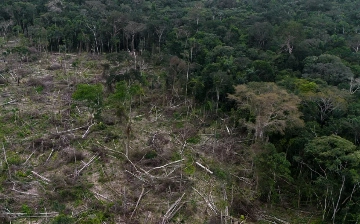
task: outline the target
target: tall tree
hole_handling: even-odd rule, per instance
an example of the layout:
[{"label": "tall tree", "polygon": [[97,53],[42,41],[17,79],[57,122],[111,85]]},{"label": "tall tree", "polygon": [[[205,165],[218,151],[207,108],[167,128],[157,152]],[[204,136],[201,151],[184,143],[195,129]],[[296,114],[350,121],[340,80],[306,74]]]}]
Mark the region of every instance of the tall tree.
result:
[{"label": "tall tree", "polygon": [[323,87],[316,91],[308,91],[302,94],[301,95],[303,100],[302,103],[305,117],[310,118],[309,120],[314,120],[318,121],[323,126],[327,120],[332,116],[337,113],[345,112],[347,107],[347,102],[346,98],[348,93],[346,91],[340,90],[336,87]]},{"label": "tall tree", "polygon": [[239,85],[235,87],[235,93],[229,95],[229,98],[235,100],[238,104],[239,108],[250,110],[251,115],[255,117],[255,121],[245,121],[245,125],[252,131],[254,131],[254,135],[255,139],[263,140],[271,133],[284,133],[287,126],[302,126],[303,122],[300,118],[301,114],[298,109],[301,100],[296,96],[279,87],[275,83],[257,82],[251,82],[246,85]]},{"label": "tall tree", "polygon": [[[343,209],[354,204],[355,194],[358,194],[360,179],[359,170],[360,172],[360,151],[356,150],[356,146],[347,140],[335,135],[328,136],[318,137],[309,142],[306,146],[304,150],[305,153],[303,158],[300,162],[309,171],[305,173],[310,181],[309,186],[312,190],[315,197],[322,208],[323,215],[323,219],[330,219],[334,223],[347,223],[346,214],[344,217],[337,219],[338,213]],[[355,213],[359,216],[359,211]]]},{"label": "tall tree", "polygon": [[145,30],[146,26],[145,24],[136,22],[135,21],[131,21],[125,26],[124,30],[128,38],[131,38],[131,51],[134,52],[135,50],[135,35],[144,30]]},{"label": "tall tree", "polygon": [[303,77],[308,78],[320,78],[325,81],[332,85],[337,85],[341,83],[348,83],[354,76],[350,68],[345,65],[339,57],[332,55],[327,54],[323,54],[318,57],[314,56],[307,57],[304,61]]},{"label": "tall tree", "polygon": [[302,24],[299,23],[295,21],[290,21],[285,23],[280,27],[279,28],[278,33],[278,37],[280,37],[280,46],[282,50],[290,54],[292,54],[294,49],[298,43],[302,41],[304,37],[304,32]]}]

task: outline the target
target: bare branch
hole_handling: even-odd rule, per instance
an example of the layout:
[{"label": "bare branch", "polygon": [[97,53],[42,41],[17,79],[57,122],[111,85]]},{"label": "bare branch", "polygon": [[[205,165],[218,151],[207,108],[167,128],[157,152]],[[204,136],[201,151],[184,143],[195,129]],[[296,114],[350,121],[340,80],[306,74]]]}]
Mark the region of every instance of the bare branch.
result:
[{"label": "bare branch", "polygon": [[85,137],[88,133],[91,127],[95,124],[97,123],[93,123],[90,125],[89,126],[86,131],[83,135],[82,138],[86,138]]},{"label": "bare branch", "polygon": [[208,199],[203,196],[198,190],[193,187],[191,188],[197,192],[195,193],[198,193],[203,199],[211,210],[216,214],[217,214],[217,210],[214,204]]},{"label": "bare branch", "polygon": [[52,181],[50,181],[50,180],[42,176],[34,171],[31,171],[31,173],[32,173],[47,183]]},{"label": "bare branch", "polygon": [[142,190],[137,202],[135,207],[130,217],[131,220],[132,218],[135,213],[137,209],[139,204],[142,197],[150,191],[147,191],[144,195],[144,188],[142,185]]},{"label": "bare branch", "polygon": [[213,174],[213,172],[198,162],[195,163],[206,171],[211,174]]},{"label": "bare branch", "polygon": [[162,224],[166,224],[176,213],[182,206],[184,204],[179,205],[179,204],[184,196],[185,194],[184,192],[181,197],[176,200],[170,207],[165,214],[162,221]]},{"label": "bare branch", "polygon": [[4,145],[4,143],[2,143],[4,155],[4,159],[6,164],[8,168],[9,176],[9,178],[11,178],[11,174],[9,164],[7,160],[6,151]]},{"label": "bare branch", "polygon": [[0,105],[1,106],[8,105],[6,104],[11,104],[17,101],[18,100],[11,100],[7,102]]},{"label": "bare branch", "polygon": [[32,196],[40,196],[37,194],[26,192],[20,191],[15,189],[15,182],[12,189],[12,190],[19,193]]},{"label": "bare branch", "polygon": [[54,151],[54,149],[52,149],[46,161],[44,162],[47,163],[51,156]]},{"label": "bare branch", "polygon": [[28,157],[24,163],[22,164],[25,165],[35,152],[34,150]]},{"label": "bare branch", "polygon": [[114,201],[110,199],[109,198],[98,193],[94,191],[92,191],[94,194],[109,201]]},{"label": "bare branch", "polygon": [[165,168],[167,166],[172,165],[183,161],[186,159],[182,159],[180,160],[174,161],[164,165],[157,167],[152,168],[146,172],[148,173],[153,170],[158,169]]},{"label": "bare branch", "polygon": [[89,161],[89,162],[85,164],[82,168],[77,171],[76,172],[76,176],[77,176],[87,167],[96,159],[100,157],[96,155],[94,155]]},{"label": "bare branch", "polygon": [[75,131],[76,130],[83,129],[88,127],[90,126],[86,125],[84,126],[72,129],[69,129],[64,131],[58,132],[57,130],[56,134],[62,134]]}]

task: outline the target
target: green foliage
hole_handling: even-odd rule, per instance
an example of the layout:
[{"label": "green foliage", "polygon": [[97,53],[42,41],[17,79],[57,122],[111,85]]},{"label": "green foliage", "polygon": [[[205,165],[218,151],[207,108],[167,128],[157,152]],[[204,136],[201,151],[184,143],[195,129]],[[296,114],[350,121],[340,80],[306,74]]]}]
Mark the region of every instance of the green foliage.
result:
[{"label": "green foliage", "polygon": [[306,145],[305,150],[305,156],[308,158],[313,156],[313,162],[323,167],[332,172],[338,173],[347,167],[357,167],[360,163],[360,152],[356,151],[356,147],[354,144],[347,140],[335,135],[320,137],[316,138]]},{"label": "green foliage", "polygon": [[189,143],[196,144],[200,143],[201,139],[202,138],[198,135],[194,135],[196,136],[193,136],[187,139],[186,141]]},{"label": "green foliage", "polygon": [[101,111],[102,107],[103,95],[103,86],[100,84],[91,84],[93,85],[85,84],[79,84],[76,89],[72,96],[74,100],[84,101],[87,103],[88,107],[92,108],[94,110],[95,114],[95,118],[100,118]]},{"label": "green foliage", "polygon": [[250,73],[248,73],[248,80],[250,81],[257,82],[262,81],[267,82],[271,82],[275,81],[275,76],[274,71],[272,67],[268,62],[260,60],[255,60],[252,64],[252,69]]},{"label": "green foliage", "polygon": [[100,84],[92,84],[94,85],[86,84],[79,84],[76,88],[76,89],[72,96],[74,100],[85,101],[90,105],[92,106],[97,105],[101,105],[102,99],[103,90],[103,86]]},{"label": "green foliage", "polygon": [[16,174],[16,176],[20,177],[21,178],[22,178],[26,177],[30,175],[30,171],[22,172],[24,171],[17,171]]},{"label": "green foliage", "polygon": [[184,171],[187,175],[193,175],[195,172],[196,171],[195,162],[190,154],[187,154],[186,159]]},{"label": "green foliage", "polygon": [[110,97],[110,102],[115,103],[115,104],[118,103],[125,101],[125,102],[132,99],[132,98],[143,95],[144,93],[144,91],[140,84],[133,84],[129,85],[125,82],[127,81],[121,81],[116,83],[115,92]]},{"label": "green foliage", "polygon": [[295,85],[299,92],[302,94],[309,92],[315,92],[318,88],[317,84],[314,82],[309,81],[305,79],[298,79],[295,81]]},{"label": "green foliage", "polygon": [[76,186],[73,186],[59,190],[58,193],[61,198],[61,200],[66,201],[80,201],[84,198],[89,196],[89,192],[86,187],[88,187],[85,185],[80,185]]},{"label": "green foliage", "polygon": [[304,60],[304,71],[303,77],[308,78],[320,78],[325,81],[332,85],[337,85],[341,83],[347,82],[354,76],[350,68],[344,65],[339,57],[327,54],[323,54],[318,57],[314,56],[308,57]]},{"label": "green foliage", "polygon": [[218,165],[213,166],[211,170],[212,170],[215,176],[219,179],[224,181],[228,181],[229,179],[229,172],[222,168],[221,168],[220,164]]},{"label": "green foliage", "polygon": [[75,219],[69,216],[63,214],[59,214],[61,215],[55,217],[51,223],[52,224],[70,224],[75,223]]},{"label": "green foliage", "polygon": [[279,188],[285,188],[288,183],[292,181],[291,173],[290,168],[291,164],[286,158],[285,152],[278,153],[274,145],[267,143],[262,145],[258,144],[253,146],[255,148],[260,148],[261,152],[255,158],[255,164],[257,168],[257,174],[259,177],[259,186],[261,194],[262,199],[270,202],[275,203],[279,202],[280,198],[283,196],[278,193],[282,190]]},{"label": "green foliage", "polygon": [[107,219],[104,213],[100,211],[96,211],[89,214],[84,214],[83,216],[85,217],[76,223],[87,224],[99,224],[103,223]]},{"label": "green foliage", "polygon": [[62,213],[66,208],[65,204],[58,202],[60,201],[55,200],[53,201],[52,202],[52,209],[60,213]]},{"label": "green foliage", "polygon": [[126,52],[120,52],[118,53],[114,53],[106,54],[106,59],[112,63],[114,64],[123,62],[124,61],[130,58],[128,53]]},{"label": "green foliage", "polygon": [[[349,189],[355,189],[360,180],[360,153],[354,144],[345,139],[335,135],[318,137],[309,142],[304,149],[304,155],[300,163],[305,165],[309,170],[303,173],[310,182],[307,183],[311,189],[318,202],[323,207],[323,215],[329,219],[332,219],[333,221],[346,219],[350,217],[338,211],[352,207],[353,199],[357,198],[359,194],[355,193]],[[338,201],[343,201],[343,203],[335,203],[331,206],[327,206],[327,200]],[[359,214],[356,210],[351,209],[347,212],[352,215]],[[350,200],[345,200],[347,198]]]},{"label": "green foliage", "polygon": [[22,160],[19,154],[15,152],[9,151],[7,153],[7,160],[9,165],[20,165],[22,162]]},{"label": "green foliage", "polygon": [[35,89],[36,92],[38,93],[42,93],[44,89],[44,86],[37,86]]},{"label": "green foliage", "polygon": [[33,214],[33,211],[28,205],[24,204],[21,206],[21,211],[24,213],[29,216]]},{"label": "green foliage", "polygon": [[81,60],[78,58],[76,58],[72,63],[72,67],[76,68],[79,67],[80,63],[81,65]]},{"label": "green foliage", "polygon": [[25,55],[29,53],[29,51],[27,47],[23,46],[16,46],[18,47],[14,47],[11,51],[13,53],[17,53],[22,56],[23,55]]},{"label": "green foliage", "polygon": [[154,150],[151,151],[146,153],[144,157],[146,159],[152,159],[157,157],[158,156],[156,152],[157,151],[152,151]]},{"label": "green foliage", "polygon": [[100,130],[98,131],[102,130],[105,130],[107,128],[106,124],[102,123],[104,122],[100,122],[96,124],[94,128],[94,130]]}]

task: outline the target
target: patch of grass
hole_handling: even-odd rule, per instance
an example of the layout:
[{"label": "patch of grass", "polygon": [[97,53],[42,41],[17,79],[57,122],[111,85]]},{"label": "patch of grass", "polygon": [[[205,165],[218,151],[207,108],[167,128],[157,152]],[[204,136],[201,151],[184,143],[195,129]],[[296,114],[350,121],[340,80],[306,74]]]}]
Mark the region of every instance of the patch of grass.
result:
[{"label": "patch of grass", "polygon": [[36,85],[35,90],[37,93],[42,93],[44,89],[44,86],[37,86]]},{"label": "patch of grass", "polygon": [[87,212],[88,213],[83,213],[82,218],[76,223],[87,224],[92,224],[103,223],[109,219],[110,217],[108,213],[103,211],[100,210],[102,210],[102,206],[99,208],[95,208],[95,210]]},{"label": "patch of grass", "polygon": [[94,125],[94,129],[92,130],[97,131],[105,130],[107,127],[107,125],[102,122],[97,123],[99,124]]},{"label": "patch of grass", "polygon": [[200,143],[201,139],[202,138],[198,135],[194,135],[196,136],[193,136],[187,139],[188,144],[189,143],[196,144]]},{"label": "patch of grass", "polygon": [[28,171],[24,172],[20,170],[18,171],[17,171],[15,175],[16,175],[16,176],[21,178],[26,177],[30,175],[30,171]]},{"label": "patch of grass", "polygon": [[94,69],[98,67],[98,64],[94,61],[88,61],[86,62],[85,63],[85,67],[88,67],[90,69]]},{"label": "patch of grass", "polygon": [[28,205],[24,204],[21,206],[21,209],[22,213],[27,213],[25,214],[30,215],[34,213],[32,209],[32,207],[31,209]]},{"label": "patch of grass", "polygon": [[31,131],[29,130],[23,129],[19,131],[18,130],[17,135],[18,137],[23,138],[31,134]]},{"label": "patch of grass", "polygon": [[22,160],[20,156],[16,153],[12,151],[7,151],[7,160],[9,165],[20,165],[22,162]]},{"label": "patch of grass", "polygon": [[63,189],[58,192],[61,199],[65,201],[74,201],[80,204],[82,203],[82,200],[90,195],[90,192],[86,189],[88,189],[88,186],[73,186],[75,187],[71,187]]},{"label": "patch of grass", "polygon": [[107,176],[106,177],[102,171],[99,175],[98,182],[101,183],[105,183],[109,181],[109,178]]},{"label": "patch of grass", "polygon": [[81,60],[78,58],[76,58],[72,63],[72,67],[76,68],[79,67],[80,63],[81,65]]},{"label": "patch of grass", "polygon": [[195,173],[196,169],[196,168],[193,161],[188,161],[186,164],[185,169],[184,167],[184,172],[189,175],[193,175]]},{"label": "patch of grass", "polygon": [[69,216],[62,214],[54,218],[54,220],[50,223],[53,224],[70,224],[75,223],[75,219]]},{"label": "patch of grass", "polygon": [[184,126],[184,122],[180,121],[176,122],[175,123],[175,127],[178,128],[183,128]]},{"label": "patch of grass", "polygon": [[227,181],[229,178],[228,172],[227,172],[223,169],[219,167],[215,167],[211,169],[213,170],[215,176],[220,179],[223,180]]},{"label": "patch of grass", "polygon": [[59,201],[56,200],[52,202],[52,208],[53,210],[58,212],[61,213],[66,209],[66,208],[65,204],[59,202]]},{"label": "patch of grass", "polygon": [[181,156],[179,152],[174,152],[171,157],[172,162],[173,161],[176,161],[181,159]]}]

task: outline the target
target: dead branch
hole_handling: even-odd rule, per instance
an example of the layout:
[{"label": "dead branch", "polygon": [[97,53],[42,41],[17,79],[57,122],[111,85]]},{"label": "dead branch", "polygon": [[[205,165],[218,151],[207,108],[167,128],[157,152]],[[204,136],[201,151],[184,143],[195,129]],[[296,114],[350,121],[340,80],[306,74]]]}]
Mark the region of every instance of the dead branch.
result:
[{"label": "dead branch", "polygon": [[47,163],[51,156],[54,151],[54,149],[52,149],[46,161],[44,162]]},{"label": "dead branch", "polygon": [[83,135],[82,138],[85,138],[89,131],[91,127],[95,124],[97,123],[93,123],[90,125],[89,126],[86,131]]},{"label": "dead branch", "polygon": [[0,106],[4,106],[8,104],[11,104],[17,101],[18,100],[12,100],[10,101],[9,101],[0,105]]},{"label": "dead branch", "polygon": [[6,151],[4,145],[4,143],[2,143],[2,146],[4,154],[4,159],[8,169],[9,175],[10,180],[11,178],[11,174],[9,165],[7,160]]},{"label": "dead branch", "polygon": [[77,171],[76,172],[76,176],[77,176],[87,167],[96,159],[100,157],[96,155],[95,155],[92,157],[91,158],[88,163],[85,164],[82,168]]},{"label": "dead branch", "polygon": [[168,173],[166,173],[166,177],[167,177],[173,173],[178,167],[176,167],[173,169]]},{"label": "dead branch", "polygon": [[[164,178],[165,177],[151,175],[149,172],[156,169],[165,168],[165,167],[173,164],[178,163],[184,160],[184,159],[176,161],[163,165],[164,166],[155,167],[147,171],[140,167],[141,166],[136,166],[129,158],[125,153],[118,151],[113,150],[107,147],[102,145],[97,141],[98,145],[99,145],[112,152],[114,152],[124,156],[133,167],[136,171],[138,174],[139,172],[141,176],[147,176],[151,180]],[[149,182],[143,179],[143,178],[136,175],[127,170],[124,170],[127,172],[138,179],[144,182],[149,183]],[[166,176],[168,176],[167,174]]]},{"label": "dead branch", "polygon": [[[79,55],[71,54],[66,53],[65,56],[77,57]],[[63,55],[63,53],[52,53],[55,55]]]},{"label": "dead branch", "polygon": [[130,217],[131,220],[133,216],[137,209],[139,204],[142,197],[150,191],[147,191],[144,195],[144,188],[142,185],[142,190],[137,202],[135,207]]},{"label": "dead branch", "polygon": [[174,202],[167,211],[164,216],[162,222],[162,224],[166,224],[176,213],[183,205],[182,203],[179,207],[179,204],[184,196],[185,194],[184,192],[181,197]]},{"label": "dead branch", "polygon": [[109,198],[102,195],[94,191],[92,191],[94,194],[100,197],[112,202],[114,200],[109,199]]},{"label": "dead branch", "polygon": [[56,134],[62,134],[75,131],[81,129],[83,129],[89,127],[88,125],[84,125],[86,126],[77,127],[79,128],[70,129],[63,131],[60,132],[56,131]]},{"label": "dead branch", "polygon": [[226,128],[229,136],[232,134],[230,130],[226,124],[225,126]]},{"label": "dead branch", "polygon": [[195,163],[206,171],[211,174],[212,174],[214,173],[207,168],[198,162],[195,162]]},{"label": "dead branch", "polygon": [[[35,216],[46,216],[50,215],[55,216],[59,214],[58,212],[46,212],[44,213],[36,213],[32,215]],[[11,216],[25,216],[29,214],[25,213],[19,213],[5,212],[4,214]]]},{"label": "dead branch", "polygon": [[34,171],[31,171],[31,173],[32,173],[47,183],[52,181],[50,181],[50,180],[42,176]]},{"label": "dead branch", "polygon": [[254,184],[249,181],[249,178],[241,177],[238,176],[231,173],[229,174],[231,175],[246,183],[247,184],[252,186]]},{"label": "dead branch", "polygon": [[143,182],[147,183],[149,182],[145,180],[141,177],[139,177],[136,175],[127,170],[124,171],[126,172],[138,179]]},{"label": "dead branch", "polygon": [[19,193],[27,195],[36,196],[40,196],[37,194],[26,192],[20,191],[15,189],[15,182],[12,189],[12,190]]},{"label": "dead branch", "polygon": [[[274,216],[264,215],[262,215],[263,220],[268,221],[274,223],[290,224],[290,223],[284,220],[278,218]],[[274,220],[276,221],[273,221]]]},{"label": "dead branch", "polygon": [[183,159],[179,160],[172,162],[169,163],[161,166],[152,168],[146,172],[148,173],[153,170],[158,169],[164,168],[170,165],[178,163],[183,161],[186,159]]},{"label": "dead branch", "polygon": [[212,204],[210,200],[206,199],[200,192],[193,187],[191,188],[196,191],[203,199],[211,210],[216,214],[217,214],[217,210],[214,204]]},{"label": "dead branch", "polygon": [[25,165],[35,152],[35,149],[29,156],[23,164],[24,165]]}]

